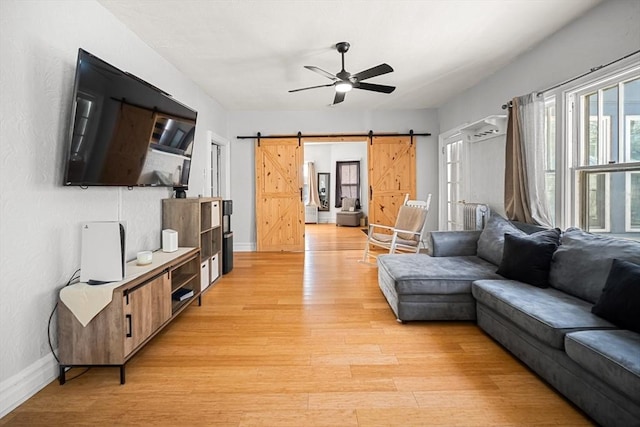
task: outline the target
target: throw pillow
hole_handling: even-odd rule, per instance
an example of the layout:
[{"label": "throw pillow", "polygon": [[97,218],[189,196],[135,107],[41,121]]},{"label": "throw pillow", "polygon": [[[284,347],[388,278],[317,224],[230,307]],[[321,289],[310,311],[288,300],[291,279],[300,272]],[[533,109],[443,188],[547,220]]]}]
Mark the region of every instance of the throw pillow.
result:
[{"label": "throw pillow", "polygon": [[526,236],[520,236],[509,234],[505,234],[504,239],[504,248],[503,257],[497,273],[511,280],[516,280],[539,287],[544,288],[548,287],[548,279],[551,261],[554,253],[558,246],[560,235],[560,229],[552,229]]},{"label": "throw pillow", "polygon": [[478,240],[477,247],[477,256],[496,265],[500,264],[503,256],[504,234],[521,235],[527,234],[517,228],[506,219],[497,214],[492,213]]},{"label": "throw pillow", "polygon": [[624,260],[614,259],[607,280],[600,297],[597,302],[592,308],[592,313],[609,321],[622,328],[631,330],[640,333],[640,265],[635,264]]}]

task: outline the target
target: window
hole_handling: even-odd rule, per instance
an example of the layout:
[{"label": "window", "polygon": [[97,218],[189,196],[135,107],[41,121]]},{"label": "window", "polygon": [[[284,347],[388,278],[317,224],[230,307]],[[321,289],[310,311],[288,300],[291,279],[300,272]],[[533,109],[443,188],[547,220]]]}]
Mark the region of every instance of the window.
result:
[{"label": "window", "polygon": [[625,156],[627,162],[635,162],[640,161],[640,115],[634,115],[627,115],[625,118],[625,142],[627,140]]},{"label": "window", "polygon": [[568,164],[575,172],[572,191],[575,209],[574,223],[590,232],[620,234],[640,232],[640,100],[640,85],[639,68],[637,67],[589,84],[568,93],[569,118],[573,132],[573,146],[576,154]]},{"label": "window", "polygon": [[338,161],[336,164],[336,200],[335,207],[338,208],[342,207],[342,198],[353,198],[360,199],[360,161]]},{"label": "window", "polygon": [[632,233],[640,232],[640,172],[627,172],[625,175],[626,181],[626,185],[629,190],[627,194],[629,199],[626,204],[625,217],[625,227],[627,232]]}]

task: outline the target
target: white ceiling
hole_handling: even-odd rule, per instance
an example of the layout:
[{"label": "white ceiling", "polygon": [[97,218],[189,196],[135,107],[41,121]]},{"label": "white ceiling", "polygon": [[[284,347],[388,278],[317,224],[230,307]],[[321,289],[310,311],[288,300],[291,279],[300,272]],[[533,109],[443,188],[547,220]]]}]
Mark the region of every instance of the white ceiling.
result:
[{"label": "white ceiling", "polygon": [[327,108],[333,101],[333,88],[328,87],[288,94],[289,89],[332,83],[329,79],[303,68],[304,65],[314,65],[334,74],[341,70],[340,57],[334,47],[337,42],[348,41],[352,46],[345,57],[345,68],[353,74],[384,62],[394,67],[394,72],[367,80],[367,82],[396,86],[396,91],[388,95],[356,89],[348,93],[345,102],[329,108],[353,109],[414,109],[435,107],[488,76],[602,0],[404,0],[285,0],[100,0],[98,1],[150,46],[194,81],[227,110],[314,110]]}]

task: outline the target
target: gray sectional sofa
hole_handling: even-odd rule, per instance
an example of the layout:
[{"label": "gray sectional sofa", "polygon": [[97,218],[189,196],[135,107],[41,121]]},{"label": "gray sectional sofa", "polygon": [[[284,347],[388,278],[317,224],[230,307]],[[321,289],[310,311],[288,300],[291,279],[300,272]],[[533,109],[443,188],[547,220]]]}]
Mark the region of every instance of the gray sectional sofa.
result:
[{"label": "gray sectional sofa", "polygon": [[378,257],[379,285],[397,319],[402,322],[420,320],[475,320],[482,329],[596,421],[605,426],[640,426],[640,292],[640,242],[594,235],[578,229],[569,229],[563,233],[510,222],[494,214],[483,231],[431,232],[431,256],[425,254],[383,255]]}]

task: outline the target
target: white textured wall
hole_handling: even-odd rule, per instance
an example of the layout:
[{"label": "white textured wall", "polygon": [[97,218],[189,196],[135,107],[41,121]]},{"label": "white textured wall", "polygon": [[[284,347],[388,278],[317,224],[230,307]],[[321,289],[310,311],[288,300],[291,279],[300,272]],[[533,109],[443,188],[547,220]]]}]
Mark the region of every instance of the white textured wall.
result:
[{"label": "white textured wall", "polygon": [[[444,132],[460,125],[478,120],[490,115],[507,113],[500,107],[514,97],[541,90],[586,72],[593,67],[612,61],[640,49],[640,0],[608,0],[590,10],[584,15],[560,30],[526,53],[479,84],[451,99],[438,110],[440,129]],[[469,190],[475,201],[488,201],[494,210],[504,214],[504,136],[475,144],[470,153],[470,168],[469,173],[472,177]]]},{"label": "white textured wall", "polygon": [[[309,112],[301,111],[270,111],[230,112],[228,126],[231,143],[231,196],[234,201],[233,227],[234,231],[234,249],[238,251],[254,250],[256,241],[255,228],[255,185],[254,140],[237,140],[236,136],[254,135],[260,131],[262,135],[285,134],[296,134],[299,130],[304,134],[346,133],[375,132],[409,132],[410,128],[417,132],[431,132],[431,137],[416,137],[417,149],[416,157],[417,169],[416,174],[418,198],[424,199],[428,193],[433,193],[436,200],[438,184],[437,163],[437,137],[439,129],[435,110],[375,111],[342,111],[338,107],[320,111]],[[428,219],[427,230],[437,229],[437,203],[432,203],[433,214]]]},{"label": "white textured wall", "polygon": [[160,247],[161,199],[170,196],[170,190],[145,188],[87,188],[63,187],[62,183],[73,81],[78,48],[83,48],[120,68],[131,72],[172,94],[177,99],[199,111],[191,183],[196,196],[202,187],[202,171],[209,168],[209,149],[206,137],[207,129],[226,136],[226,114],[222,108],[127,29],[95,1],[60,1],[52,0],[30,1],[0,0],[0,7],[0,169],[0,357],[0,416],[28,387],[37,388],[38,384],[25,384],[23,380],[40,367],[52,366],[46,332],[47,320],[55,303],[59,289],[80,265],[80,223],[85,221],[122,220],[128,222],[127,259],[133,259],[137,251]]}]

